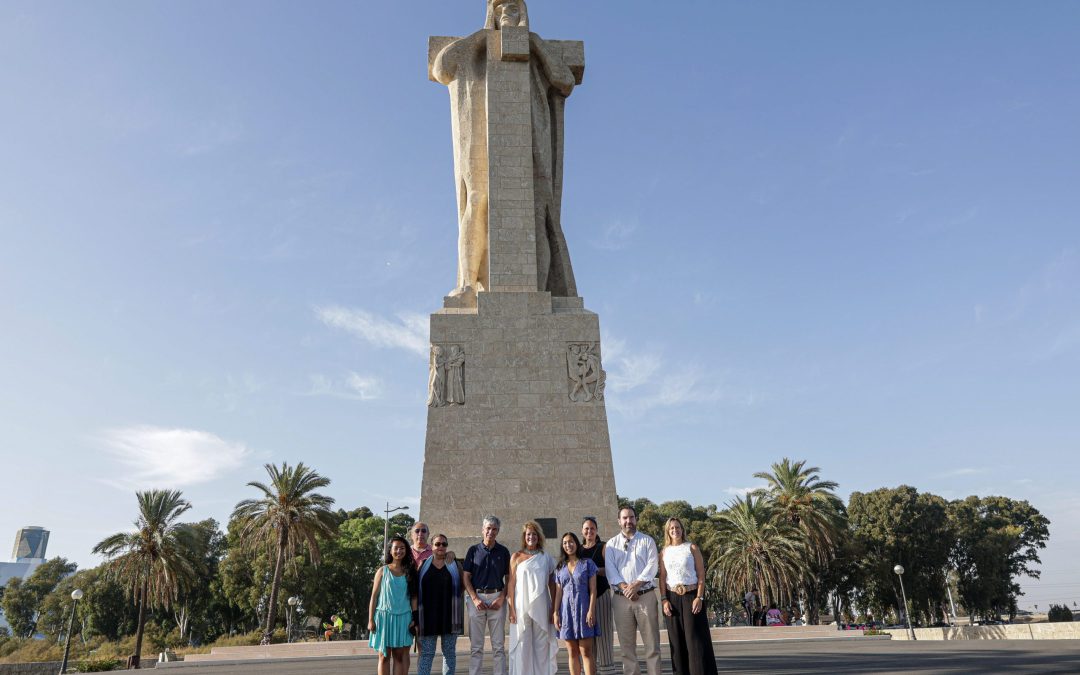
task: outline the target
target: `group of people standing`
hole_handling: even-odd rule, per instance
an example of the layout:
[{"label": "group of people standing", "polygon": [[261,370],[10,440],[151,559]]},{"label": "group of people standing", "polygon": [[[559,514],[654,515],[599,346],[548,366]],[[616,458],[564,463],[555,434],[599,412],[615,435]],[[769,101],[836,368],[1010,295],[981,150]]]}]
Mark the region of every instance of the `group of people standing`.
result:
[{"label": "group of people standing", "polygon": [[[648,675],[660,675],[659,615],[662,610],[668,630],[674,670],[682,675],[716,675],[716,666],[704,603],[704,566],[699,548],[686,540],[682,522],[672,517],[665,525],[662,553],[653,538],[637,530],[637,514],[631,506],[619,510],[620,533],[606,542],[600,541],[596,519],[584,518],[580,538],[572,531],[561,535],[559,561],[545,552],[541,525],[531,520],[523,526],[518,550],[513,553],[497,540],[502,523],[493,515],[483,519],[481,543],[471,546],[460,562],[448,548],[448,537],[437,533],[428,545],[429,527],[423,522],[413,524],[411,545],[402,536],[391,539],[384,565],[375,575],[369,610],[369,645],[379,653],[379,675],[407,675],[410,649],[416,639],[420,646],[419,675],[430,675],[437,644],[441,640],[444,675],[456,672],[456,640],[468,620],[470,641],[470,675],[481,675],[487,636],[490,640],[493,675],[554,675],[559,639],[566,641],[571,675],[616,673],[612,634],[618,633],[623,675],[639,675],[637,644],[640,633]],[[508,653],[505,647],[506,620],[510,622]],[[661,603],[656,601],[658,575]]]}]

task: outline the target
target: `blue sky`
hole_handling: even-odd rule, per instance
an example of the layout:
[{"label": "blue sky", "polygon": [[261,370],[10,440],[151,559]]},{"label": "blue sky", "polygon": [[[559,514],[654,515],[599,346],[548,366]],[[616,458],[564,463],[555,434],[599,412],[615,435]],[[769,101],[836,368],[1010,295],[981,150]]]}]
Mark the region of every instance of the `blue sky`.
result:
[{"label": "blue sky", "polygon": [[[721,504],[757,483],[751,475],[784,456],[808,459],[848,492],[906,483],[949,498],[996,493],[1030,500],[1053,520],[1042,580],[1021,605],[1080,600],[1078,463],[1080,408],[1080,6],[1072,2],[785,2],[587,3],[552,0],[530,4],[533,30],[548,38],[586,40],[587,74],[568,102],[564,223],[580,291],[601,319],[617,485],[621,495]],[[196,505],[193,516],[225,518],[266,462],[305,461],[334,480],[331,492],[342,506],[417,503],[423,455],[426,319],[454,282],[456,229],[447,91],[426,79],[426,36],[468,34],[483,24],[482,0],[430,2],[51,2],[6,0],[0,11],[0,436],[6,487],[0,500],[0,538],[29,523],[52,530],[51,552],[92,565],[91,545],[131,522],[136,488],[179,486]]]}]

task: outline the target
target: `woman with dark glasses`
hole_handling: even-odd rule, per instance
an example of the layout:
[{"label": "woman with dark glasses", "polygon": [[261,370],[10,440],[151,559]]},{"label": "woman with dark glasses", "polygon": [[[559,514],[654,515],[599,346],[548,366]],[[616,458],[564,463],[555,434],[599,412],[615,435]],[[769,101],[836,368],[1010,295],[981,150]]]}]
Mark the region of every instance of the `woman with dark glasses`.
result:
[{"label": "woman with dark glasses", "polygon": [[432,554],[423,561],[419,573],[419,633],[420,655],[418,666],[418,675],[430,675],[434,658],[437,642],[441,640],[444,675],[454,674],[456,666],[456,638],[463,633],[464,610],[462,577],[460,565],[448,557],[448,539],[444,534],[437,534],[432,540],[431,548]]}]

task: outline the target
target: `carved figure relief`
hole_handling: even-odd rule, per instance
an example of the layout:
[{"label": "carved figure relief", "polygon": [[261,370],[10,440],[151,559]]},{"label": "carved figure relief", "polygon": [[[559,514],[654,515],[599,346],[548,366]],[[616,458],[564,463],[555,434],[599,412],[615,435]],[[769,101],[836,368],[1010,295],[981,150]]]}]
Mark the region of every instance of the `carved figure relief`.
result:
[{"label": "carved figure relief", "polygon": [[463,405],[465,401],[464,382],[464,368],[465,356],[463,348],[459,345],[432,345],[429,366],[429,393],[427,403],[429,407],[441,407],[453,404]]},{"label": "carved figure relief", "polygon": [[569,397],[571,401],[576,402],[602,401],[604,397],[604,391],[606,383],[606,372],[602,369],[599,351],[599,342],[595,343],[571,343],[567,349],[567,364],[569,380]]},{"label": "carved figure relief", "polygon": [[464,351],[460,345],[450,345],[446,363],[447,372],[446,381],[446,404],[465,404],[465,399],[463,369],[465,358]]}]

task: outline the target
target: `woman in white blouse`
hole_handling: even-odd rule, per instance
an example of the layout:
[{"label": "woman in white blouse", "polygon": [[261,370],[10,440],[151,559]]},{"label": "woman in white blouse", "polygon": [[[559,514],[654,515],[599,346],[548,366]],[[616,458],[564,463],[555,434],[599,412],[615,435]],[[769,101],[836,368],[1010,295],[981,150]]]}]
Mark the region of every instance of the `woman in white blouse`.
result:
[{"label": "woman in white blouse", "polygon": [[663,599],[662,606],[668,633],[674,672],[689,675],[716,675],[717,669],[704,602],[704,563],[699,548],[685,539],[684,526],[678,518],[671,518],[665,523],[664,532],[665,544],[659,559],[659,577]]}]

